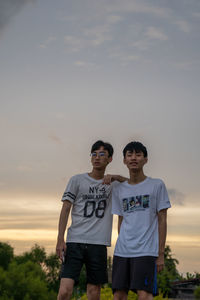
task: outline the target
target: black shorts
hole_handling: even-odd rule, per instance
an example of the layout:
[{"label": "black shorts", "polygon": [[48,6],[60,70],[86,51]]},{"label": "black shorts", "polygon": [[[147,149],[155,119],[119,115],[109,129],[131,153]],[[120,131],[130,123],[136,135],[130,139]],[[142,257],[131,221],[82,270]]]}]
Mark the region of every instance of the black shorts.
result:
[{"label": "black shorts", "polygon": [[113,260],[112,283],[113,294],[118,290],[124,290],[128,293],[129,289],[137,293],[137,290],[141,290],[145,291],[154,295],[158,295],[157,286],[156,258],[157,257],[148,256],[129,258],[124,257],[114,256]]},{"label": "black shorts", "polygon": [[86,268],[87,278],[87,282],[96,285],[103,284],[108,282],[107,267],[107,247],[104,245],[87,244],[79,243],[67,243],[67,247],[65,259],[64,263],[62,265],[61,274],[61,278],[70,278],[74,280],[76,285],[78,283],[80,274],[83,264],[85,264]]}]

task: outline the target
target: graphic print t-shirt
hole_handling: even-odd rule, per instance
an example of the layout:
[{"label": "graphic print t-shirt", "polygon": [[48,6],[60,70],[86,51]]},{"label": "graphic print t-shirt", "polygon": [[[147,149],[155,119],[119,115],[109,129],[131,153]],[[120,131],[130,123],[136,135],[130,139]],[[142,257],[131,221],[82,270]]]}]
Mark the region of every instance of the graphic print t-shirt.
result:
[{"label": "graphic print t-shirt", "polygon": [[157,213],[161,210],[171,207],[166,188],[162,180],[147,177],[144,181],[136,185],[132,185],[127,182],[122,183],[113,188],[112,199],[112,213],[123,216],[123,219],[120,230],[114,253],[115,256],[129,257],[152,256],[158,256],[158,222]]},{"label": "graphic print t-shirt", "polygon": [[72,209],[71,215],[72,221],[71,225],[68,229],[67,236],[67,242],[87,243],[105,245],[110,246],[111,242],[112,219],[111,208],[111,195],[112,185],[108,185],[102,184],[102,180],[96,180],[91,177],[86,173],[73,176],[69,181],[61,201],[69,200],[73,204]]}]

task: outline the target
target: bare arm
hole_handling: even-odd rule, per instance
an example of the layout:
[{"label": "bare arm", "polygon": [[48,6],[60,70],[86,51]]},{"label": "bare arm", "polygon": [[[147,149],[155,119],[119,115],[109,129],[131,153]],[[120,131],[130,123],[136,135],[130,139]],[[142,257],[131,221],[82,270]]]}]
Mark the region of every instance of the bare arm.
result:
[{"label": "bare arm", "polygon": [[159,244],[159,254],[156,262],[157,264],[157,271],[160,272],[164,267],[164,254],[165,246],[167,231],[167,209],[164,209],[158,212],[158,226]]},{"label": "bare arm", "polygon": [[123,219],[123,216],[118,216],[118,235],[120,232],[120,230]]},{"label": "bare arm", "polygon": [[105,184],[109,184],[114,181],[116,181],[120,182],[120,183],[128,180],[129,179],[120,175],[116,175],[108,174],[104,176],[103,183]]},{"label": "bare arm", "polygon": [[64,236],[67,224],[70,211],[72,205],[71,202],[70,202],[66,200],[66,201],[63,202],[63,204],[60,215],[58,229],[58,235],[57,239],[56,252],[60,259],[62,259],[63,251],[66,252],[66,245],[64,240]]}]

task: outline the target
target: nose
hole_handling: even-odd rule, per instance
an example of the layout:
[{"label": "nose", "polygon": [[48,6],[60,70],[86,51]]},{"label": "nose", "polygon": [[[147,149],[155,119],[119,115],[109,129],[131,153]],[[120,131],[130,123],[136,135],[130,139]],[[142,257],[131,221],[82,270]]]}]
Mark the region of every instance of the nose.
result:
[{"label": "nose", "polygon": [[132,153],[131,159],[134,159],[132,160],[136,159],[136,153]]}]

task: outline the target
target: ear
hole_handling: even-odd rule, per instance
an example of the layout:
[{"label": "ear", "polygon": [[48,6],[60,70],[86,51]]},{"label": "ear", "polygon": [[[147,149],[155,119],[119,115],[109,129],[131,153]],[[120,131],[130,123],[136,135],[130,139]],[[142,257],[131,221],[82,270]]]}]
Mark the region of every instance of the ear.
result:
[{"label": "ear", "polygon": [[145,165],[148,161],[148,157],[145,157]]},{"label": "ear", "polygon": [[109,157],[108,159],[108,163],[110,163],[112,161],[112,157]]},{"label": "ear", "polygon": [[126,166],[126,160],[127,159],[123,158],[123,162]]}]

